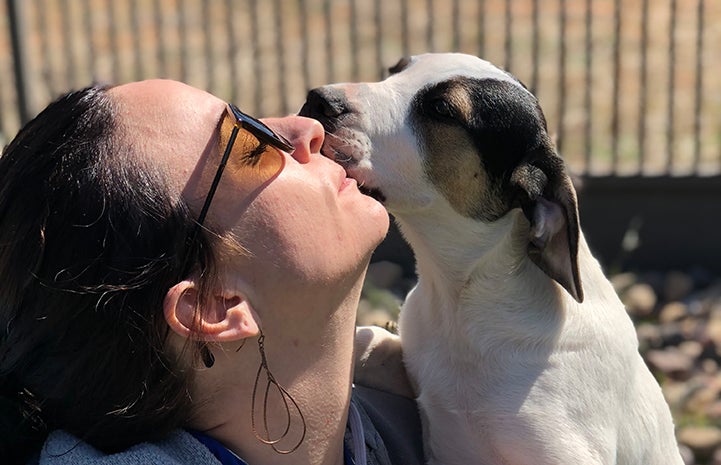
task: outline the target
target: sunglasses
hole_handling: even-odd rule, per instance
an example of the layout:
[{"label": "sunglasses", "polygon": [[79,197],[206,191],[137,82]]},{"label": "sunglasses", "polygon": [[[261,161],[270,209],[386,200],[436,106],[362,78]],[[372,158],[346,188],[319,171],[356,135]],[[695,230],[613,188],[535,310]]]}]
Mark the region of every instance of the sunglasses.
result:
[{"label": "sunglasses", "polygon": [[228,104],[226,108],[227,114],[221,124],[220,133],[220,144],[225,146],[221,160],[197,221],[198,228],[203,224],[223,173],[232,152],[238,156],[234,158],[236,168],[242,173],[242,179],[261,184],[270,179],[279,172],[283,164],[283,155],[279,150],[291,152],[295,149],[288,140],[276,133],[266,125],[257,119],[241,111],[234,104]]},{"label": "sunglasses", "polygon": [[[239,177],[245,186],[254,189],[261,186],[280,172],[284,163],[284,154],[280,151],[291,152],[295,149],[292,144],[282,136],[257,119],[241,111],[234,104],[227,104],[226,112],[220,125],[219,147],[224,147],[222,157],[194,228],[187,243],[191,246],[196,243],[197,237],[204,222],[222,176],[228,163]],[[184,275],[191,268],[187,254],[183,265]]]}]

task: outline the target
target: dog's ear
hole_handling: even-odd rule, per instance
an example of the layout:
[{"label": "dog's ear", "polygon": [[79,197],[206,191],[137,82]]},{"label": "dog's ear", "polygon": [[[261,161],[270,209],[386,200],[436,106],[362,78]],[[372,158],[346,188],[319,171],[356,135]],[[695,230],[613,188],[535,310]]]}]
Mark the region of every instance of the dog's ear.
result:
[{"label": "dog's ear", "polygon": [[572,297],[580,303],[584,298],[578,263],[579,222],[576,195],[570,178],[566,172],[562,159],[550,149],[541,149],[525,158],[514,170],[509,181],[516,190],[517,198],[530,225],[527,253],[530,259],[551,278],[567,290]]}]

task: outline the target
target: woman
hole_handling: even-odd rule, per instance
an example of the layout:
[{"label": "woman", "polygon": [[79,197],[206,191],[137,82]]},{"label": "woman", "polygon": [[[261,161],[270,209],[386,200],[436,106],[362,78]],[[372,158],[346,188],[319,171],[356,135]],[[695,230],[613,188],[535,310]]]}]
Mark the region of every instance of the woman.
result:
[{"label": "woman", "polygon": [[[380,438],[394,418],[370,420],[378,410],[366,399],[351,399],[354,323],[361,287],[371,252],[386,234],[389,218],[381,205],[361,193],[340,167],[319,154],[324,132],[317,122],[295,116],[266,121],[276,132],[205,92],[171,81],[145,81],[111,88],[93,87],[61,97],[21,130],[0,159],[0,397],[0,453],[20,464],[31,454],[40,464],[81,463],[219,463],[276,464],[411,463],[418,458],[415,420],[396,446]],[[404,410],[386,397],[379,411]]]}]

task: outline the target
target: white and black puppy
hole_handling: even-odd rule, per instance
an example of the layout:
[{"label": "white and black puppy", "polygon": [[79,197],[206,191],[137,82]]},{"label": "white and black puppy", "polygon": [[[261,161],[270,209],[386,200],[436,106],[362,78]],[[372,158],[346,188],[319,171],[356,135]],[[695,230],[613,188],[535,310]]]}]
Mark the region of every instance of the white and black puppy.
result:
[{"label": "white and black puppy", "polygon": [[634,327],[618,297],[589,250],[579,226],[576,195],[563,162],[554,149],[538,100],[514,77],[478,57],[458,54],[427,54],[401,60],[382,83],[336,84],[312,90],[300,114],[319,119],[327,131],[323,152],[341,163],[366,191],[381,200],[393,214],[416,256],[418,283],[403,305],[399,324],[404,361],[418,399],[424,424],[428,463],[448,465],[681,464],[672,419],[661,390],[639,355]]}]

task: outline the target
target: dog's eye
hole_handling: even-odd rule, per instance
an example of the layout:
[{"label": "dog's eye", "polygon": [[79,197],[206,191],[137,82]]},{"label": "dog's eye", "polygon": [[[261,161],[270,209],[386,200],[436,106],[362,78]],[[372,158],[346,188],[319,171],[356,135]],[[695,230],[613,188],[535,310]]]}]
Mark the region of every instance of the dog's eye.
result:
[{"label": "dog's eye", "polygon": [[443,118],[450,119],[454,118],[455,115],[452,107],[446,100],[440,99],[435,99],[429,102],[428,108],[434,115],[439,116]]}]

